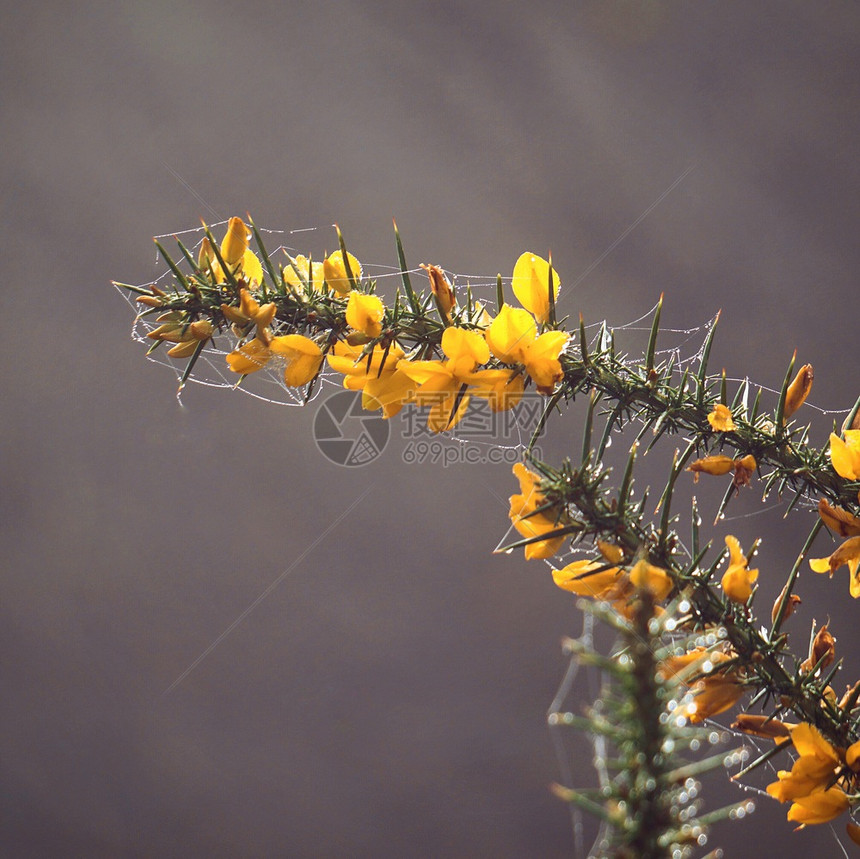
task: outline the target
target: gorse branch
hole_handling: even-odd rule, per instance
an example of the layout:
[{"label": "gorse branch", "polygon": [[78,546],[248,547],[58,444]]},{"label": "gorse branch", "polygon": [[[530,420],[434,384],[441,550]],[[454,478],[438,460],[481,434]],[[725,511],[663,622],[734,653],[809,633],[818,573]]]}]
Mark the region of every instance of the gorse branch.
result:
[{"label": "gorse branch", "polygon": [[[716,321],[694,365],[662,357],[658,349],[662,295],[640,361],[618,353],[615,332],[604,323],[590,339],[583,319],[570,331],[556,313],[561,279],[550,261],[528,252],[518,257],[510,283],[517,304],[508,303],[501,277],[497,277],[495,309],[455,290],[440,267],[423,264],[430,290],[416,290],[397,226],[394,237],[401,285],[387,305],[337,229],[338,250],[318,262],[304,255],[271,257],[253,223],[254,252],[245,222],[233,217],[220,243],[207,227],[195,255],[179,241],[175,259],[158,243],[169,272],[167,288],[118,285],[134,294],[154,350],[167,345],[169,357],[186,362],[179,384],[193,376],[200,355],[226,340],[226,365],[240,383],[264,368],[281,370],[285,387],[310,391],[321,374],[342,379],[345,388],[361,392],[363,407],[393,418],[407,403],[427,408],[428,428],[440,434],[454,429],[477,397],[497,412],[516,408],[528,388],[544,398],[545,408],[523,461],[513,467],[520,491],[511,496],[510,519],[521,538],[504,549],[523,548],[526,559],[555,559],[568,541],[591,548],[591,557],[551,570],[558,587],[595,602],[582,604],[615,630],[620,646],[608,657],[571,642],[579,659],[601,666],[612,690],[601,705],[569,720],[607,739],[619,753],[611,783],[598,793],[559,786],[557,794],[600,817],[607,831],[599,855],[649,857],[688,855],[720,813],[699,816],[684,805],[692,775],[718,765],[721,756],[695,761],[677,757],[696,749],[698,724],[748,701],[734,728],[776,740],[775,749],[750,764],[746,772],[790,748],[798,758],[766,790],[779,801],[792,803],[787,817],[801,826],[829,821],[860,800],[860,682],[839,698],[830,684],[839,664],[827,623],[818,629],[807,656],[792,653],[784,627],[799,599],[794,592],[802,565],[830,574],[847,564],[852,595],[860,598],[860,398],[823,445],[812,444],[810,427],[794,422],[814,382],[811,365],[796,368],[792,355],[774,409],[763,408],[760,388],[751,405],[749,381],[730,391],[725,375],[708,371]],[[763,496],[785,497],[788,510],[806,499],[819,509],[767,623],[755,615],[757,571],[735,537],[725,536],[725,552],[702,546],[697,509],[690,516],[691,547],[683,545],[672,500],[683,473],[728,478],[718,516],[741,487],[760,480]],[[578,396],[588,400],[580,457],[553,466],[537,458],[534,446],[542,431]],[[656,514],[631,492],[637,457],[668,435],[683,440],[670,465]],[[618,482],[604,460],[610,440],[631,425],[639,429]],[[829,557],[808,559],[817,535],[825,528],[844,540]],[[849,823],[848,834],[860,843],[860,829]]]}]

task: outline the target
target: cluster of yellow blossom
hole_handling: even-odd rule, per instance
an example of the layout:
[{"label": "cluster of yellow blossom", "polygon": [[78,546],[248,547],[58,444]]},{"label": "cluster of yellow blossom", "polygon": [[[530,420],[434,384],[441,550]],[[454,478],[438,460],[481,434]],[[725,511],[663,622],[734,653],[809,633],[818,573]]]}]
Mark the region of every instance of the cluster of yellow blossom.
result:
[{"label": "cluster of yellow blossom", "polygon": [[[831,506],[824,498],[819,503],[819,516],[826,526],[840,536],[848,538],[827,558],[810,559],[809,563],[812,570],[816,572],[833,574],[841,565],[848,565],[850,577],[850,593],[855,599],[860,596],[860,520],[845,510]],[[845,429],[844,440],[834,433],[830,437],[830,456],[832,465],[837,474],[847,480],[854,481],[860,480],[860,429]]]},{"label": "cluster of yellow blossom", "polygon": [[523,547],[526,559],[546,559],[556,554],[564,541],[565,535],[556,533],[569,523],[562,507],[550,503],[540,489],[541,478],[521,463],[516,463],[513,467],[513,472],[520,482],[520,493],[510,497],[510,507],[509,516],[515,529],[524,537],[534,540]]},{"label": "cluster of yellow blossom", "polygon": [[[215,288],[215,321],[220,327],[217,306],[239,343],[225,358],[230,370],[242,376],[255,373],[279,358],[287,387],[310,385],[326,364],[343,378],[343,387],[362,393],[362,406],[391,418],[409,402],[428,408],[428,428],[439,433],[457,426],[473,397],[485,400],[495,412],[515,408],[529,382],[543,395],[551,395],[563,375],[560,357],[571,335],[555,328],[554,307],[561,284],[551,262],[529,252],[519,256],[510,283],[520,307],[502,304],[494,317],[478,303],[460,310],[455,292],[440,266],[423,264],[441,321],[440,343],[415,347],[397,331],[398,310],[389,314],[381,298],[362,287],[363,267],[344,247],[317,262],[298,254],[280,268],[280,300],[286,291],[305,305],[306,318],[334,306],[334,316],[310,338],[277,318],[278,305],[266,291],[262,262],[250,248],[248,229],[241,218],[233,217],[219,247],[206,236],[199,247],[196,278]],[[781,770],[766,792],[781,802],[792,802],[787,819],[803,825],[828,822],[849,808],[860,782],[860,741],[844,749],[831,745],[813,724],[788,725],[769,717],[741,714],[734,726],[743,731],[793,745],[798,755],[790,771]],[[571,593],[608,602],[621,617],[631,618],[638,598],[649,593],[657,614],[678,583],[667,570],[650,563],[643,550],[598,540],[599,557],[575,561],[551,572],[555,585]],[[717,649],[699,647],[664,660],[658,669],[664,678],[676,677],[690,692],[674,712],[695,724],[733,708],[753,680],[749,655],[722,645]],[[523,539],[526,559],[549,559],[558,553],[567,535],[580,527],[538,474],[518,462],[513,469],[520,491],[510,497],[509,519]],[[832,574],[844,564],[849,567],[851,595],[860,598],[860,518],[822,498],[817,509],[822,523],[845,541],[828,557],[808,561],[813,571]],[[186,311],[168,309],[147,337],[173,344],[167,353],[174,358],[192,358],[215,334],[213,322]],[[736,536],[725,536],[729,557],[720,585],[729,605],[748,606],[760,571],[751,568]],[[732,457],[715,453],[696,460],[686,469],[694,474],[731,475],[735,490],[748,484],[759,465],[753,454]],[[831,434],[829,455],[834,472],[847,481],[860,481],[860,428],[846,428],[841,435]],[[748,427],[723,403],[716,403],[701,425],[701,439],[734,432],[738,447]],[[825,624],[813,639],[807,659],[798,667],[801,673],[823,672],[835,659],[835,641]],[[807,363],[785,389],[781,416],[784,423],[804,404],[813,384],[813,369]],[[784,621],[800,601],[788,584],[774,605],[774,622],[781,606]],[[164,307],[168,297],[156,287],[136,300],[152,308]],[[860,827],[848,824],[848,835],[860,845]],[[748,615],[748,608],[735,608],[737,617]],[[831,687],[824,695],[835,701]]]},{"label": "cluster of yellow blossom", "polygon": [[[381,409],[386,419],[397,413],[407,401],[429,407],[428,426],[435,433],[453,428],[464,415],[472,395],[487,400],[494,411],[512,409],[520,400],[528,377],[540,392],[549,395],[562,376],[560,355],[570,337],[566,332],[551,330],[538,333],[538,326],[547,322],[560,283],[549,262],[529,253],[521,255],[514,268],[512,287],[523,308],[503,305],[494,319],[482,308],[461,326],[451,317],[457,301],[453,289],[438,266],[424,266],[446,326],[441,338],[441,358],[421,360],[406,354],[393,337],[383,337],[386,309],[380,297],[358,289],[363,267],[352,254],[336,251],[319,264],[299,255],[280,271],[289,290],[331,291],[347,300],[344,316],[349,332],[344,339],[333,339],[328,333],[317,340],[298,334],[275,335],[271,328],[277,308],[273,302],[261,306],[252,294],[262,286],[262,264],[248,246],[248,231],[241,218],[231,218],[219,255],[239,284],[239,306],[223,304],[221,310],[243,342],[226,357],[231,371],[245,375],[264,368],[275,355],[286,360],[285,383],[296,388],[314,380],[325,357],[330,367],[344,376],[344,388],[362,391],[365,409]],[[190,354],[197,342],[213,333],[166,319],[171,327],[162,329],[156,339],[182,336],[183,354]],[[218,284],[227,277],[208,239],[204,239],[197,265]]]},{"label": "cluster of yellow blossom", "polygon": [[[854,776],[860,769],[860,741],[845,749],[836,748],[827,741],[815,726],[805,723],[787,727],[791,740],[798,755],[790,771],[782,770],[778,772],[778,780],[767,786],[767,792],[782,803],[792,802],[787,817],[802,826],[829,822],[848,809],[850,802],[846,789],[850,789]],[[856,826],[853,833],[849,823],[849,835],[856,841]]]},{"label": "cluster of yellow blossom", "polygon": [[640,558],[628,571],[608,564],[621,562],[623,554],[619,548],[610,544],[602,544],[600,548],[605,562],[583,560],[572,562],[560,570],[552,570],[553,580],[557,586],[572,593],[609,602],[620,615],[631,618],[633,603],[637,591],[648,590],[656,603],[665,600],[674,587],[673,581],[666,571]]}]

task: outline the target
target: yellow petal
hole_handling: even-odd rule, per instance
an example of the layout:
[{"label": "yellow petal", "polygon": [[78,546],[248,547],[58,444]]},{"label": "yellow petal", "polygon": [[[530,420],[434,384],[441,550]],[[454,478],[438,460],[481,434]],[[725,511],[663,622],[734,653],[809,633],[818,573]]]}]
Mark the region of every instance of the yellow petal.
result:
[{"label": "yellow petal", "polygon": [[293,334],[273,337],[270,343],[271,351],[286,358],[287,362],[284,376],[286,384],[291,387],[299,387],[307,384],[317,375],[323,358],[322,351],[317,343],[303,335]]},{"label": "yellow petal", "polygon": [[306,256],[298,254],[295,258],[291,257],[290,262],[283,269],[284,282],[295,289],[301,289],[308,283],[314,291],[322,291],[324,278],[322,262],[310,262]]},{"label": "yellow petal", "polygon": [[853,536],[860,536],[860,519],[852,515],[846,510],[830,505],[826,499],[821,498],[818,507],[820,518],[829,529],[844,537]]},{"label": "yellow petal", "polygon": [[723,475],[728,473],[734,469],[734,459],[724,455],[713,455],[694,461],[686,470],[696,473],[696,479],[698,479],[698,472],[702,472],[713,475]]},{"label": "yellow petal", "polygon": [[385,417],[389,418],[398,413],[406,402],[410,401],[414,398],[416,387],[415,383],[405,374],[396,369],[389,373],[384,373],[380,376],[375,378],[368,378],[364,387],[363,404],[364,409],[373,409],[382,408]]},{"label": "yellow petal", "polygon": [[451,326],[444,330],[441,342],[442,350],[449,359],[451,372],[455,375],[471,373],[478,364],[486,363],[490,356],[489,346],[481,332],[468,330]]},{"label": "yellow petal", "polygon": [[752,584],[758,579],[758,569],[749,570],[740,565],[731,565],[723,576],[721,582],[721,587],[728,598],[736,603],[745,604],[749,599],[752,593]]},{"label": "yellow petal", "polygon": [[525,354],[529,345],[534,342],[537,334],[536,326],[533,318],[526,310],[513,308],[505,303],[484,335],[494,356],[504,363],[523,363]]},{"label": "yellow petal", "polygon": [[[519,257],[515,265],[513,273],[512,286],[514,293],[522,306],[532,313],[539,322],[548,322],[550,305],[549,296],[550,263],[535,254],[526,252]],[[553,290],[553,298],[557,298],[560,285],[560,279],[553,268],[552,272]]]},{"label": "yellow petal", "polygon": [[732,707],[744,693],[744,687],[730,676],[719,674],[704,678],[696,683],[694,687],[696,694],[693,702],[681,708],[681,713],[689,718],[692,723],[700,723],[706,719],[724,712]]},{"label": "yellow petal", "polygon": [[787,815],[787,820],[804,825],[810,825],[826,823],[845,812],[849,806],[849,798],[840,787],[833,787],[828,789],[816,791],[806,796],[796,798]]},{"label": "yellow petal", "polygon": [[860,480],[860,430],[846,430],[844,442],[837,434],[830,434],[830,456],[834,470],[842,477],[849,480]]},{"label": "yellow petal", "polygon": [[[328,287],[343,296],[347,295],[360,280],[362,275],[362,266],[355,256],[348,252],[346,258],[349,268],[349,273],[342,253],[339,249],[327,257],[323,264],[324,277]],[[351,282],[349,275],[353,276]]]},{"label": "yellow petal", "polygon": [[485,369],[466,375],[463,379],[470,387],[469,391],[473,395],[488,401],[492,411],[497,412],[512,409],[518,404],[524,391],[523,377],[514,370],[498,369]]},{"label": "yellow petal", "polygon": [[839,762],[839,756],[836,750],[824,737],[818,728],[808,723],[803,722],[795,726],[791,727],[790,731],[793,745],[801,757],[811,757],[823,762],[830,762],[834,768]]},{"label": "yellow petal", "polygon": [[832,576],[834,570],[831,569],[830,562],[830,558],[812,559],[809,560],[810,568],[814,571],[820,573],[828,573]]},{"label": "yellow petal", "polygon": [[674,585],[673,581],[666,571],[648,562],[643,559],[637,562],[630,572],[630,581],[636,587],[649,590],[658,602],[666,598],[671,591]]},{"label": "yellow petal", "polygon": [[714,431],[721,432],[728,432],[736,429],[731,412],[724,404],[716,404],[713,410],[708,416],[708,421]]},{"label": "yellow petal", "polygon": [[[458,390],[436,400],[428,414],[428,428],[433,432],[439,433],[450,430],[457,425],[465,413],[468,407],[469,398],[468,394],[463,395],[458,402],[459,389]],[[420,391],[416,394],[418,398]]]},{"label": "yellow petal", "polygon": [[732,535],[727,535],[725,538],[725,542],[730,551],[730,566],[734,566],[738,565],[742,566],[746,566],[747,560],[741,549],[738,539]]},{"label": "yellow petal", "polygon": [[381,300],[378,296],[351,291],[346,311],[346,321],[350,326],[372,338],[377,337],[381,334],[385,308]]},{"label": "yellow petal", "polygon": [[201,242],[198,254],[198,267],[206,273],[211,265],[217,265],[217,261],[209,238],[206,235]]},{"label": "yellow petal", "polygon": [[585,560],[573,562],[560,570],[553,569],[552,574],[554,582],[558,587],[575,594],[600,599],[611,595],[625,579],[624,572],[617,568],[613,568],[594,573],[593,570],[600,569],[602,563]]},{"label": "yellow petal", "polygon": [[597,540],[597,546],[603,558],[611,563],[619,564],[623,560],[624,554],[623,550],[618,546],[602,540]]},{"label": "yellow petal", "polygon": [[263,368],[271,358],[271,352],[267,345],[258,339],[254,338],[226,356],[227,363],[232,371],[241,374],[250,374]]},{"label": "yellow petal", "polygon": [[443,390],[456,384],[450,371],[442,361],[414,361],[403,359],[397,363],[397,368],[411,379],[421,385],[427,384],[434,380],[433,386],[434,390]]},{"label": "yellow petal", "polygon": [[787,419],[793,415],[805,401],[812,388],[814,375],[812,365],[806,363],[798,372],[795,378],[788,387],[784,404],[784,418]]},{"label": "yellow petal", "polygon": [[263,283],[263,271],[261,263],[254,253],[248,248],[244,253],[240,270],[242,278],[249,284],[253,283],[258,285]]},{"label": "yellow petal", "polygon": [[190,357],[198,347],[200,341],[194,340],[183,342],[177,344],[168,350],[167,354],[171,357],[176,358],[183,358]]},{"label": "yellow petal", "polygon": [[558,359],[570,336],[566,332],[558,331],[549,331],[539,336],[533,343],[528,346],[524,361],[528,374],[539,388],[546,388],[551,387],[562,378],[562,371],[561,364]]},{"label": "yellow petal", "polygon": [[228,229],[220,248],[222,259],[231,267],[236,266],[243,260],[244,254],[248,247],[248,230],[241,218],[233,217],[229,220]]},{"label": "yellow petal", "polygon": [[[563,527],[565,523],[557,514],[557,508],[549,508],[539,513],[534,512],[546,503],[545,496],[539,490],[540,477],[527,469],[523,463],[516,463],[513,467],[513,472],[520,482],[520,494],[510,496],[509,516],[515,529],[524,537],[538,537]],[[524,547],[525,556],[527,560],[536,558],[543,559],[553,556],[559,550],[566,536],[562,535],[543,540],[539,540]]]}]

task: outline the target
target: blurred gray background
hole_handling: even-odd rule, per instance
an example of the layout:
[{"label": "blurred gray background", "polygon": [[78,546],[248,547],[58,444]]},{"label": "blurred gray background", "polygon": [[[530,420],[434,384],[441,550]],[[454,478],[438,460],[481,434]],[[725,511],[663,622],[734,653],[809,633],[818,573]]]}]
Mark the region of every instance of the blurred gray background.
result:
[{"label": "blurred gray background", "polygon": [[[506,529],[507,498],[516,488],[508,466],[405,466],[394,445],[368,469],[337,468],[317,453],[311,437],[312,414],[194,385],[176,402],[174,377],[128,339],[132,315],[109,281],[145,282],[159,274],[150,237],[251,211],[257,223],[278,230],[340,223],[354,252],[365,262],[395,263],[390,218],[396,216],[411,263],[433,262],[458,273],[509,274],[520,251],[549,249],[565,283],[562,310],[622,324],[643,315],[666,292],[665,324],[690,329],[723,310],[713,365],[778,388],[793,348],[816,368],[813,402],[824,409],[848,409],[859,392],[857,365],[860,180],[857,56],[860,12],[854,3],[506,2],[91,2],[2,5],[3,380],[2,437],[2,809],[0,851],[5,856],[564,857],[573,853],[570,819],[547,785],[561,777],[544,716],[564,669],[559,638],[579,631],[581,619],[542,565],[490,553]],[[743,494],[716,540],[731,528],[746,544],[762,535],[760,612],[767,615],[811,519],[765,512],[754,490]],[[713,830],[728,856],[842,856],[828,826],[792,835],[783,807],[764,798],[753,818]],[[813,617],[829,618],[847,664],[837,688],[855,680],[858,604],[850,599],[843,571],[837,579],[802,576],[803,609],[791,627],[801,651]],[[571,740],[579,784],[591,783],[589,751]],[[579,423],[569,423],[555,454],[579,450]],[[722,777],[709,806],[745,797]],[[368,489],[369,493],[321,542],[313,540]],[[713,509],[722,486],[702,484],[698,496]],[[815,430],[822,444],[833,416],[822,415]]]}]

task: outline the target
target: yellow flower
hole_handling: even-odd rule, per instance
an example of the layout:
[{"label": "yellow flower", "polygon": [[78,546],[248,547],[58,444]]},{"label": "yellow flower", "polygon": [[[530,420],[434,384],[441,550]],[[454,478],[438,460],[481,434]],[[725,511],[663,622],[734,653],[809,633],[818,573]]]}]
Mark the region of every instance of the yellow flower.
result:
[{"label": "yellow flower", "polygon": [[[269,326],[273,320],[277,309],[275,303],[268,303],[262,306],[255,300],[248,289],[240,288],[240,303],[238,307],[222,304],[221,309],[225,318],[243,328],[252,322],[258,327],[258,334]],[[260,338],[265,342],[267,337]]]},{"label": "yellow flower", "polygon": [[860,429],[849,429],[844,432],[845,437],[844,441],[835,434],[830,434],[830,457],[834,470],[842,477],[848,480],[860,480]]},{"label": "yellow flower", "polygon": [[[523,463],[516,463],[513,467],[513,472],[520,482],[520,493],[510,497],[510,509],[509,516],[515,529],[525,538],[539,537],[562,528],[566,523],[563,511],[557,507],[549,507],[536,512],[547,504],[546,498],[540,490],[540,477],[527,469]],[[562,535],[530,543],[524,547],[525,559],[546,559],[557,553],[566,536]]]},{"label": "yellow flower", "polygon": [[843,537],[860,536],[860,520],[849,513],[845,510],[831,506],[823,497],[819,502],[818,510],[820,518],[828,528]]},{"label": "yellow flower", "polygon": [[758,569],[747,569],[748,560],[741,550],[739,542],[733,535],[726,535],[725,541],[730,552],[730,556],[728,568],[721,581],[722,588],[727,597],[734,602],[745,604],[750,598],[752,591],[752,584],[758,579]]},{"label": "yellow flower", "polygon": [[299,387],[307,384],[318,374],[323,358],[322,351],[317,343],[303,335],[295,334],[272,337],[270,348],[273,353],[287,359],[284,374],[285,384],[290,387]]},{"label": "yellow flower", "polygon": [[496,412],[512,409],[518,404],[524,391],[524,384],[522,375],[515,370],[499,369],[484,369],[463,376],[463,380],[470,386],[469,394],[487,400],[492,410]]},{"label": "yellow flower", "polygon": [[284,378],[286,384],[291,387],[303,386],[312,380],[318,372],[323,358],[322,351],[316,343],[303,335],[292,334],[274,337],[269,335],[267,340],[262,339],[259,335],[241,346],[226,356],[227,364],[233,372],[245,375],[261,370],[276,355],[286,359]]},{"label": "yellow flower", "polygon": [[531,312],[539,322],[547,322],[549,317],[549,285],[550,271],[552,271],[553,299],[557,298],[560,285],[560,280],[555,270],[551,268],[551,263],[534,254],[526,252],[518,258],[513,271],[512,288],[521,305]]},{"label": "yellow flower", "polygon": [[673,581],[666,571],[642,559],[637,562],[631,570],[629,576],[631,582],[635,587],[649,590],[657,602],[664,600],[674,587]]},{"label": "yellow flower", "polygon": [[819,573],[829,573],[831,577],[836,570],[844,564],[848,566],[850,575],[850,592],[853,598],[860,598],[860,579],[858,579],[858,567],[860,567],[860,535],[848,539],[833,553],[828,558],[816,559],[810,559],[809,563],[812,570]]},{"label": "yellow flower", "polygon": [[328,363],[335,371],[344,374],[344,388],[362,391],[362,407],[367,410],[382,409],[385,418],[389,418],[398,413],[404,404],[412,399],[416,386],[412,379],[397,366],[404,357],[404,351],[394,344],[387,350],[378,344],[374,345],[369,355],[364,354],[361,347],[354,347],[341,341],[334,345],[333,353],[327,356]]},{"label": "yellow flower", "polygon": [[[248,246],[248,230],[241,218],[234,217],[229,220],[227,231],[219,249],[222,258],[233,276],[241,279],[249,284],[254,283],[261,284],[263,280],[263,271],[260,261]],[[211,273],[216,284],[226,282],[226,277],[216,257],[208,237],[205,237],[201,243],[198,259],[198,267],[205,273]]]},{"label": "yellow flower", "polygon": [[427,272],[432,292],[445,319],[450,319],[450,312],[456,304],[456,298],[452,287],[445,276],[444,272],[439,266],[431,265],[421,264],[421,268],[425,269]]},{"label": "yellow flower", "polygon": [[551,393],[554,385],[563,376],[559,356],[570,336],[564,331],[550,331],[538,336],[535,321],[526,310],[504,305],[485,333],[488,344],[494,356],[504,363],[524,365],[527,372],[542,393]]},{"label": "yellow flower", "polygon": [[784,405],[783,417],[787,420],[790,417],[802,406],[811,390],[814,376],[812,365],[806,363],[798,372],[795,378],[789,386],[787,390]]},{"label": "yellow flower", "polygon": [[324,262],[311,262],[305,255],[299,255],[291,259],[290,263],[283,267],[282,273],[285,284],[295,290],[303,288],[305,283],[309,284],[312,290],[322,292],[324,284]]},{"label": "yellow flower", "polygon": [[234,350],[225,357],[231,371],[244,375],[250,374],[263,369],[272,357],[272,353],[267,342],[259,338],[255,337]]},{"label": "yellow flower", "polygon": [[[324,277],[328,287],[342,296],[347,296],[354,284],[358,284],[362,275],[362,266],[355,256],[347,252],[345,264],[343,254],[339,249],[327,257],[323,264]],[[349,266],[349,272],[347,272],[346,262]],[[351,282],[349,275],[353,276]]]},{"label": "yellow flower", "polygon": [[468,386],[477,366],[489,361],[489,348],[481,333],[455,327],[447,327],[442,335],[441,346],[447,360],[443,361],[434,360],[418,361],[401,360],[397,367],[419,385],[414,397],[418,403],[431,406],[427,426],[434,432],[440,432],[455,427],[467,409],[470,396],[468,391],[461,391],[464,385]]},{"label": "yellow flower", "polygon": [[189,323],[182,320],[179,314],[174,311],[160,316],[158,321],[164,321],[160,326],[147,334],[148,338],[160,341],[176,343],[167,353],[170,357],[179,358],[189,357],[194,353],[200,342],[205,342],[211,338],[213,331],[213,326],[207,319]]},{"label": "yellow flower", "polygon": [[349,294],[349,299],[346,310],[346,321],[353,328],[371,338],[376,338],[381,334],[385,308],[379,296],[352,291]]},{"label": "yellow flower", "polygon": [[836,786],[827,789],[815,791],[810,794],[795,799],[787,815],[787,820],[798,823],[802,826],[826,823],[834,819],[846,811],[849,806],[849,798],[840,787]]},{"label": "yellow flower", "polygon": [[739,682],[735,674],[729,672],[712,674],[699,680],[692,686],[691,690],[694,696],[693,701],[680,707],[676,714],[685,716],[692,723],[701,723],[706,719],[726,711],[733,707],[743,695],[745,691],[743,684]]},{"label": "yellow flower", "polygon": [[810,794],[827,786],[832,780],[835,770],[842,764],[838,750],[829,743],[815,726],[807,723],[802,723],[790,728],[792,742],[799,756],[795,761],[790,772],[784,770],[778,771],[778,781],[767,785],[767,793],[781,802],[792,801]]},{"label": "yellow flower", "polygon": [[710,649],[700,646],[683,654],[669,657],[662,661],[659,666],[660,673],[666,678],[670,678],[682,673],[684,682],[698,674],[711,672],[716,666],[733,658],[730,654],[723,651]]},{"label": "yellow flower", "polygon": [[708,421],[714,431],[719,432],[729,432],[736,429],[731,412],[724,404],[716,404],[713,410],[708,416]]},{"label": "yellow flower", "polygon": [[595,572],[606,565],[599,562],[586,560],[573,562],[560,570],[552,569],[553,582],[560,588],[580,596],[588,596],[596,599],[611,600],[618,598],[626,590],[627,578],[623,570],[615,567]]},{"label": "yellow flower", "polygon": [[624,559],[624,551],[618,546],[603,540],[597,539],[597,547],[602,557],[607,561],[611,563],[618,564]]},{"label": "yellow flower", "polygon": [[[619,614],[629,618],[632,613],[637,589],[648,589],[657,602],[666,598],[673,588],[673,581],[665,571],[643,560],[638,561],[629,573],[616,566],[607,568],[603,561],[580,560],[572,563],[561,569],[552,571],[553,579],[557,586],[574,594],[609,601]],[[601,554],[611,556],[610,563],[620,562],[622,554],[617,547],[602,543]]]},{"label": "yellow flower", "polygon": [[675,709],[674,714],[688,719],[693,723],[700,723],[706,719],[730,709],[744,695],[745,687],[738,673],[730,667],[719,671],[719,666],[736,658],[732,653],[698,647],[683,655],[670,657],[660,662],[659,671],[666,678],[678,676],[679,681],[690,687],[692,699]]}]

